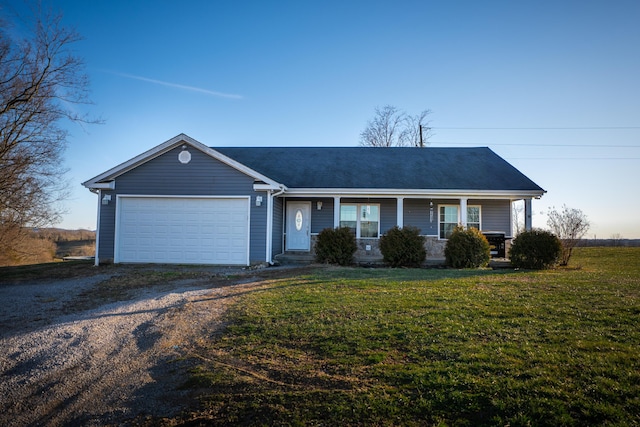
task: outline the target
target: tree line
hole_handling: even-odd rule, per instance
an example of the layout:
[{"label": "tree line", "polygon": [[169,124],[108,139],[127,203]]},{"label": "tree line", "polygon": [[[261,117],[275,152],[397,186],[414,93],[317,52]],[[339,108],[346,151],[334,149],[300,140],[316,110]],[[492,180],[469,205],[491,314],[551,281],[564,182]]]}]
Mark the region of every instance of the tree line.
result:
[{"label": "tree line", "polygon": [[[78,33],[62,25],[62,17],[44,10],[37,4],[32,6],[33,17],[11,17],[7,15],[9,8],[0,9],[3,14],[0,18],[0,258],[11,259],[34,245],[33,229],[50,226],[58,222],[62,213],[61,201],[68,195],[68,184],[65,179],[64,156],[68,134],[63,124],[67,122],[86,123],[97,123],[81,113],[79,107],[90,103],[88,99],[88,79],[84,71],[83,61],[73,52],[73,45],[81,39]],[[29,22],[32,28],[24,38],[20,30],[13,31],[13,22]]]},{"label": "tree line", "polygon": [[7,266],[44,263],[57,261],[66,256],[95,256],[95,231],[87,230],[68,230],[56,228],[49,228],[35,229],[24,229],[20,239],[12,244],[8,250],[0,252],[0,266]]}]

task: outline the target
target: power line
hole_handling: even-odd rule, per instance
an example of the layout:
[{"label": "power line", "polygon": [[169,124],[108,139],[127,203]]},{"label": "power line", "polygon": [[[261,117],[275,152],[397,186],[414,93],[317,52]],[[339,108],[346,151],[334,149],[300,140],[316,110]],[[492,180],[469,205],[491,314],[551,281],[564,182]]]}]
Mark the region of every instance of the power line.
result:
[{"label": "power line", "polygon": [[[640,145],[621,145],[599,144],[550,144],[544,143],[528,144],[506,143],[490,143],[489,146],[510,146],[533,147],[559,147],[594,148],[640,148]],[[477,144],[466,142],[455,142],[433,141],[427,141],[431,144],[438,144],[461,145],[477,145]],[[483,143],[483,145],[487,145],[487,143]]]},{"label": "power line", "polygon": [[640,129],[640,126],[595,126],[593,127],[429,127],[429,129],[438,130],[438,129],[443,130],[636,130]]},{"label": "power line", "polygon": [[510,160],[595,160],[599,161],[603,160],[640,160],[640,158],[625,157],[615,158],[611,157],[607,158],[603,158],[597,157],[598,158],[590,157],[505,157],[505,159]]}]

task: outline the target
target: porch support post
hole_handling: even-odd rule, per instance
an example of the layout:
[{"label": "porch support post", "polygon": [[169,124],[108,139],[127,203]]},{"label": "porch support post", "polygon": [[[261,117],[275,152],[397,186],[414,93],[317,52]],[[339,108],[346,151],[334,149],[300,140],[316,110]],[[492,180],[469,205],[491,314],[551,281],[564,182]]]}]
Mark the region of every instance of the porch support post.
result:
[{"label": "porch support post", "polygon": [[340,197],[336,196],[334,196],[334,228],[338,228],[340,225]]},{"label": "porch support post", "polygon": [[532,229],[532,200],[533,199],[529,198],[528,199],[524,199],[525,221],[525,230],[527,231],[531,231]]},{"label": "porch support post", "polygon": [[467,228],[467,198],[460,198],[460,222],[461,226],[465,229]]},{"label": "porch support post", "polygon": [[403,222],[404,202],[404,197],[397,197],[397,225],[400,229],[404,227]]}]

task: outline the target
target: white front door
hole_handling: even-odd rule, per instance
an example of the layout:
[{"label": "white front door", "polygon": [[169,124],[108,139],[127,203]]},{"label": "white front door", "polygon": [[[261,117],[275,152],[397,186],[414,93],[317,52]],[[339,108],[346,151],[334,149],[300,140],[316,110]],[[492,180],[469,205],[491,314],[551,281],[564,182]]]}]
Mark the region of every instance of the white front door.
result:
[{"label": "white front door", "polygon": [[287,209],[286,244],[286,250],[299,250],[310,251],[310,222],[311,202],[287,202]]}]

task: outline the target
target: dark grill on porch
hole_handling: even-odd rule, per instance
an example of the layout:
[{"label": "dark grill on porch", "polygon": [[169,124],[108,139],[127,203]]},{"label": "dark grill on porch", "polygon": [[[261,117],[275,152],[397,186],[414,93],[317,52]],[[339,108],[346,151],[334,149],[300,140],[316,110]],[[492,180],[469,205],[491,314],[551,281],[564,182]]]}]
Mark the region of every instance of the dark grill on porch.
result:
[{"label": "dark grill on porch", "polygon": [[489,243],[490,247],[490,253],[492,258],[506,258],[506,240],[505,233],[501,232],[483,232],[483,234],[487,239]]}]

